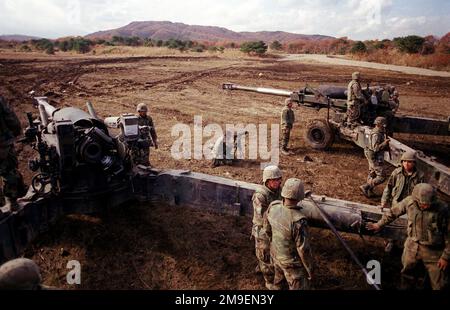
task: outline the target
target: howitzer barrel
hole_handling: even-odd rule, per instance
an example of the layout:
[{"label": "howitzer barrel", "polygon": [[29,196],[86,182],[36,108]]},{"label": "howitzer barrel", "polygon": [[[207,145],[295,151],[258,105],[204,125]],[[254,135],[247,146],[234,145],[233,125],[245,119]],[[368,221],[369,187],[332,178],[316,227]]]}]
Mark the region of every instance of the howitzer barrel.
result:
[{"label": "howitzer barrel", "polygon": [[38,105],[38,107],[41,106],[44,108],[46,115],[47,113],[48,118],[52,118],[53,114],[57,109],[51,105],[47,102],[47,97],[36,97],[35,100],[37,101]]},{"label": "howitzer barrel", "polygon": [[240,90],[244,91],[260,93],[265,94],[281,96],[286,97],[290,97],[293,93],[292,91],[269,88],[250,87],[237,85],[238,84],[226,83],[221,86],[225,90]]}]

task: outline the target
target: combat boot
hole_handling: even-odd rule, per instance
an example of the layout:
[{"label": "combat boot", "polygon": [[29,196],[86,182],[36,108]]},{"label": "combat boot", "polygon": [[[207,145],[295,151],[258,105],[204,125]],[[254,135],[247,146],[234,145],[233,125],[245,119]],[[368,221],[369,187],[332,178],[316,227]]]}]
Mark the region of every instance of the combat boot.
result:
[{"label": "combat boot", "polygon": [[282,154],[288,156],[292,154],[287,150],[289,149],[286,148],[281,148],[281,152]]},{"label": "combat boot", "polygon": [[368,198],[371,198],[371,193],[370,195],[371,190],[371,186],[370,185],[366,183],[367,184],[365,184],[361,186],[360,185],[360,189],[364,196]]},{"label": "combat boot", "polygon": [[18,210],[19,208],[19,204],[17,203],[17,199],[13,198],[5,197],[5,202],[4,209],[11,211],[9,212],[14,212]]},{"label": "combat boot", "polygon": [[4,218],[6,218],[10,213],[9,211],[3,212],[1,208],[0,209],[0,221]]}]

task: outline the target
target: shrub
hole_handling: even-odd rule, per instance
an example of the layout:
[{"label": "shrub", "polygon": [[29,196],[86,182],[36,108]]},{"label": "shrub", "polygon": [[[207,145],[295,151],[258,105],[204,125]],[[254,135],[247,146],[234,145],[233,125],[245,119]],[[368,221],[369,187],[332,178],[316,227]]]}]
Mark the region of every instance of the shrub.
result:
[{"label": "shrub", "polygon": [[264,41],[254,41],[252,42],[246,42],[241,45],[241,51],[248,54],[253,54],[262,55],[266,53],[268,48]]}]

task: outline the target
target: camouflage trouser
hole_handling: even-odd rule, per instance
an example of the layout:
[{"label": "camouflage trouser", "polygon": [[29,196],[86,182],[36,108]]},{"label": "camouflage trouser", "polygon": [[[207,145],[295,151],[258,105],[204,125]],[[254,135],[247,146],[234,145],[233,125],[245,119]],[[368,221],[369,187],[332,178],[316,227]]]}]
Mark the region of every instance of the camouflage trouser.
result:
[{"label": "camouflage trouser", "polygon": [[311,289],[311,285],[310,281],[307,276],[307,274],[303,267],[299,265],[288,266],[282,265],[274,261],[274,273],[275,271],[274,279],[274,283],[273,288],[276,290],[281,290],[283,287],[283,283],[285,279],[288,285],[289,290],[307,290]]},{"label": "camouflage trouser", "polygon": [[4,185],[3,192],[4,196],[9,198],[16,199],[24,195],[26,190],[23,180],[22,176],[18,170],[18,162],[16,154],[13,145],[0,145],[0,175],[4,181]]},{"label": "camouflage trouser", "polygon": [[367,182],[372,188],[377,186],[378,185],[383,183],[386,179],[384,160],[378,160],[373,158],[370,153],[366,150],[365,155],[368,161],[369,165],[369,172],[367,180]]},{"label": "camouflage trouser", "polygon": [[408,238],[406,241],[402,257],[402,262],[403,268],[401,272],[402,278],[402,289],[412,289],[416,288],[417,281],[420,276],[420,271],[422,266],[424,267],[427,273],[431,286],[432,290],[445,290],[449,289],[448,282],[449,270],[443,271],[438,268],[438,262],[442,254],[443,249],[439,250],[434,249],[430,249],[430,247],[421,245]]},{"label": "camouflage trouser", "polygon": [[150,166],[150,159],[149,161],[150,153],[150,148],[137,148],[132,151],[133,164],[138,165]]},{"label": "camouflage trouser", "polygon": [[283,127],[282,130],[282,139],[281,143],[282,149],[287,149],[289,143],[290,137],[290,136],[292,129],[291,127]]},{"label": "camouflage trouser", "polygon": [[354,124],[358,122],[361,116],[361,108],[359,103],[355,103],[353,104],[348,106],[347,111],[347,123],[350,124]]},{"label": "camouflage trouser", "polygon": [[273,266],[271,262],[270,252],[270,248],[267,241],[261,239],[255,238],[255,250],[258,263],[260,270],[265,280],[266,286],[272,286],[274,279],[274,271]]}]

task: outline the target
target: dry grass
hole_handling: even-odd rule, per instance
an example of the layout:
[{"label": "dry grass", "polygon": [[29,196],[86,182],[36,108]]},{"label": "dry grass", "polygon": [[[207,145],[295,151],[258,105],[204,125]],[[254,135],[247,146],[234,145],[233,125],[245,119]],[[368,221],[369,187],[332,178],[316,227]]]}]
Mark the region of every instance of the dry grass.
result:
[{"label": "dry grass", "polygon": [[442,54],[436,53],[431,55],[409,54],[402,53],[394,50],[376,50],[378,51],[371,52],[367,54],[357,55],[352,56],[354,59],[367,61],[386,64],[390,64],[407,66],[424,68],[436,70],[446,71],[450,71],[450,54]]}]

